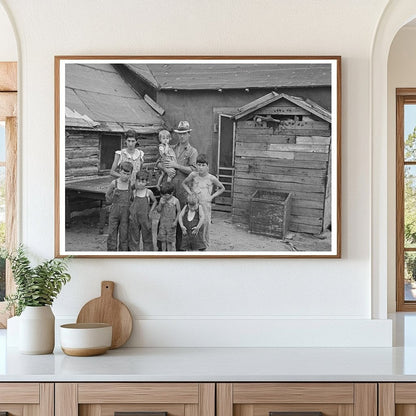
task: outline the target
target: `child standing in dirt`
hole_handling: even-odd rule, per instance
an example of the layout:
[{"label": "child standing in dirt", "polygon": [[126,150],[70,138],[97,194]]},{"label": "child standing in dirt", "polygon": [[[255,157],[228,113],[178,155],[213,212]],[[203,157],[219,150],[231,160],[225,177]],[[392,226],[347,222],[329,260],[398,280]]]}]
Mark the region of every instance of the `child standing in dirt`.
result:
[{"label": "child standing in dirt", "polygon": [[159,227],[158,239],[161,243],[162,251],[176,251],[176,229],[178,222],[178,217],[180,213],[180,207],[179,200],[173,195],[174,187],[171,182],[163,183],[160,190],[161,196],[157,209],[160,214]]},{"label": "child standing in dirt", "polygon": [[131,190],[130,182],[130,178],[133,167],[132,163],[126,161],[121,163],[120,168],[120,177],[112,181],[106,193],[106,202],[110,204],[109,221],[107,245],[107,251],[128,251],[128,236],[129,214]]},{"label": "child standing in dirt", "polygon": [[179,223],[183,233],[181,246],[181,250],[186,251],[202,251],[206,250],[206,245],[203,238],[203,226],[205,219],[204,211],[198,201],[197,197],[194,195],[188,195],[187,199],[187,203],[182,210],[179,216]]},{"label": "child standing in dirt", "polygon": [[153,251],[152,226],[151,216],[157,204],[156,198],[151,190],[146,188],[148,176],[147,172],[143,171],[136,172],[136,179],[132,193],[132,197],[133,201],[130,207],[129,241],[129,251],[140,251],[140,239],[142,239],[143,245],[143,251]]},{"label": "child standing in dirt", "polygon": [[159,151],[161,164],[162,168],[161,167],[162,172],[158,179],[157,186],[159,188],[164,178],[167,177],[166,181],[170,183],[176,174],[176,169],[172,168],[167,168],[163,167],[164,162],[168,161],[171,162],[175,162],[177,161],[175,152],[170,145],[171,136],[168,130],[163,130],[159,132],[159,145],[158,149]]},{"label": "child standing in dirt", "polygon": [[[211,221],[211,205],[213,199],[223,193],[225,189],[223,184],[213,175],[209,173],[209,168],[207,156],[204,154],[200,154],[196,160],[197,172],[191,172],[182,184],[183,187],[189,195],[195,194],[204,211],[205,217],[204,232],[203,230],[204,241],[207,247],[209,246],[209,232]],[[214,187],[217,188],[213,194]]]}]

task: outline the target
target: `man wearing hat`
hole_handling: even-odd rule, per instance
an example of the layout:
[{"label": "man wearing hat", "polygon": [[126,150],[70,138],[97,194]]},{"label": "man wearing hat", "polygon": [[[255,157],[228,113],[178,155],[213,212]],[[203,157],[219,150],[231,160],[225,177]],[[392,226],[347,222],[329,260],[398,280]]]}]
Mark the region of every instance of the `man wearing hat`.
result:
[{"label": "man wearing hat", "polygon": [[179,200],[181,208],[186,205],[187,195],[186,191],[182,186],[183,181],[192,171],[196,170],[196,161],[198,154],[197,150],[189,144],[191,128],[188,121],[180,121],[177,128],[173,131],[178,134],[178,143],[172,147],[176,155],[177,162],[167,160],[164,164],[164,168],[174,168],[177,172],[175,176],[171,181],[175,188],[175,195]]},{"label": "man wearing hat", "polygon": [[[177,128],[173,130],[178,136],[178,143],[172,147],[176,156],[176,162],[167,160],[162,163],[165,168],[171,168],[176,169],[176,174],[173,178],[171,183],[172,183],[175,189],[175,196],[179,200],[181,209],[186,205],[187,199],[187,191],[182,187],[182,183],[184,180],[191,172],[196,170],[196,161],[198,154],[197,150],[189,144],[191,128],[188,121],[180,121]],[[177,250],[181,247],[182,231],[179,224],[176,235],[176,244]]]}]

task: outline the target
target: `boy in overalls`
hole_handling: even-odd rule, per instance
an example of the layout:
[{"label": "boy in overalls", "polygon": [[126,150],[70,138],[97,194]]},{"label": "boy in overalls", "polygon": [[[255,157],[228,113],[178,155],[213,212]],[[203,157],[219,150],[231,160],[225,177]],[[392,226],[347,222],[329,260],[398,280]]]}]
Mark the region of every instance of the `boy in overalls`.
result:
[{"label": "boy in overalls", "polygon": [[179,223],[183,233],[181,250],[186,251],[196,251],[194,250],[202,251],[206,250],[206,245],[203,238],[203,225],[205,221],[205,216],[204,211],[197,198],[195,195],[188,195],[187,199],[187,203],[183,208],[179,216]]},{"label": "boy in overalls", "polygon": [[[143,251],[153,251],[152,224],[151,215],[157,204],[156,198],[151,190],[146,187],[148,176],[145,171],[138,171],[136,175],[135,187],[133,191],[133,201],[130,207],[129,243],[129,251],[140,251],[140,237],[143,242]],[[150,201],[152,205],[150,208]]]},{"label": "boy in overalls", "polygon": [[158,239],[161,243],[162,251],[176,251],[176,229],[180,212],[180,204],[178,199],[173,195],[174,189],[172,182],[167,182],[161,185],[161,197],[157,209],[160,214]]},{"label": "boy in overalls", "polygon": [[107,248],[108,251],[128,251],[128,234],[130,201],[131,193],[130,178],[133,166],[130,162],[126,161],[121,163],[120,168],[120,177],[111,182],[106,193],[106,202],[110,204],[109,223],[108,231]]}]

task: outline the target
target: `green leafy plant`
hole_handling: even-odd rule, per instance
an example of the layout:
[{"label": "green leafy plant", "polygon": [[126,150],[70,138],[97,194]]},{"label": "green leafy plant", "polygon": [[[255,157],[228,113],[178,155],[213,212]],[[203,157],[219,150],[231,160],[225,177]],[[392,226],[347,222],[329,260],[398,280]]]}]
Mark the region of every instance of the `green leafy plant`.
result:
[{"label": "green leafy plant", "polygon": [[47,260],[36,266],[32,267],[23,246],[19,246],[15,251],[9,252],[5,252],[1,255],[10,261],[11,268],[16,286],[16,293],[6,296],[7,307],[8,311],[14,309],[15,315],[20,315],[26,306],[40,306],[51,305],[63,287],[71,278],[68,272],[68,258]]}]

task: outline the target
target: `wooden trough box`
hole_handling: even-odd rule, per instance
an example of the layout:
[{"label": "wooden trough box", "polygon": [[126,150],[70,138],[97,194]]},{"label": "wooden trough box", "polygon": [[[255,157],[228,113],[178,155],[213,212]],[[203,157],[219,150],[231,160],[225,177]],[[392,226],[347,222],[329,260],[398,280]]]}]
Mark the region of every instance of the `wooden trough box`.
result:
[{"label": "wooden trough box", "polygon": [[250,211],[249,228],[251,233],[259,234],[269,236],[280,239],[284,238],[289,227],[292,196],[292,193],[263,190],[257,190],[252,196],[250,202]]}]

